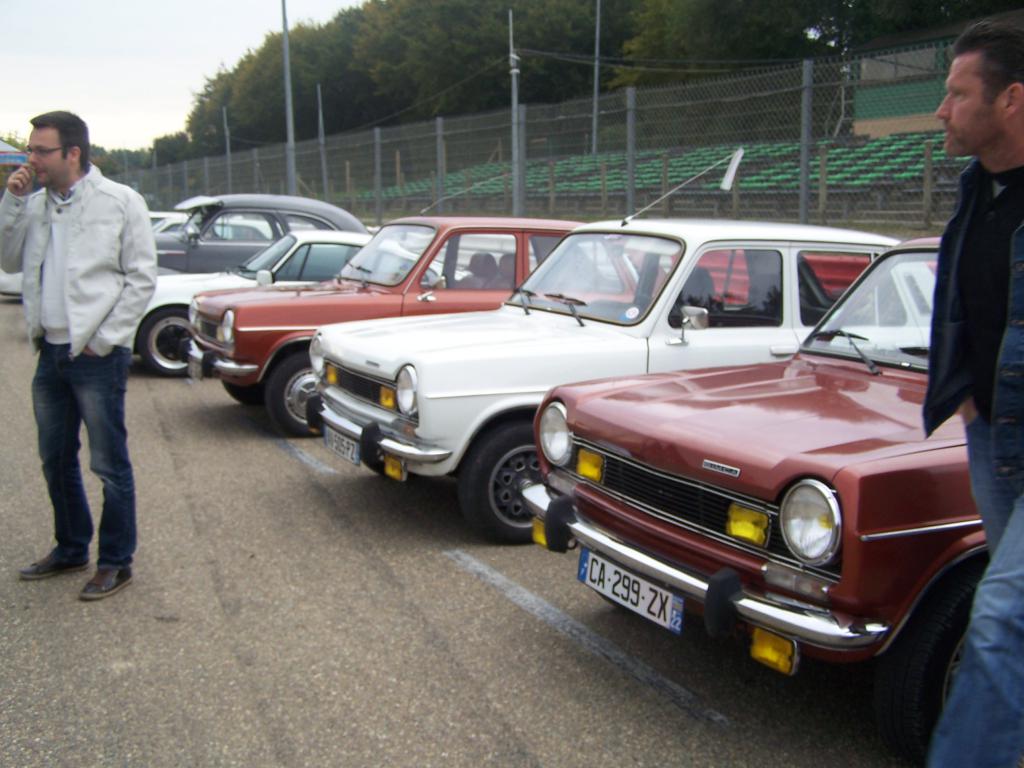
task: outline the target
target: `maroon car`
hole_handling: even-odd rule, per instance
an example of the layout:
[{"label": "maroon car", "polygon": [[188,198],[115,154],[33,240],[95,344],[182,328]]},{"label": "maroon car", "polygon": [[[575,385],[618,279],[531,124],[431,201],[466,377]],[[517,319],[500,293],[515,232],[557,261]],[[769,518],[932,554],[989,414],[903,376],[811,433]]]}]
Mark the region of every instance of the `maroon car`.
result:
[{"label": "maroon car", "polygon": [[683,615],[692,609],[712,636],[744,640],[753,658],[785,674],[795,674],[802,654],[834,663],[874,660],[876,715],[882,736],[893,749],[920,761],[956,666],[974,589],[987,560],[984,534],[970,493],[963,426],[954,418],[926,440],[921,426],[937,243],[931,239],[906,243],[876,261],[808,336],[795,358],[785,362],[596,381],[559,387],[549,392],[535,422],[546,486],[535,485],[524,492],[535,515],[534,540],[556,552],[578,547],[578,580],[612,601],[673,632],[683,631]]},{"label": "maroon car", "polygon": [[247,404],[264,403],[272,420],[286,435],[309,435],[305,405],[317,385],[309,362],[308,347],[316,328],[329,323],[406,315],[446,313],[498,308],[527,275],[578,222],[571,221],[488,217],[409,217],[387,224],[345,265],[337,279],[305,287],[269,287],[198,294],[189,311],[192,339],[188,355],[191,378],[218,377],[234,399]]}]

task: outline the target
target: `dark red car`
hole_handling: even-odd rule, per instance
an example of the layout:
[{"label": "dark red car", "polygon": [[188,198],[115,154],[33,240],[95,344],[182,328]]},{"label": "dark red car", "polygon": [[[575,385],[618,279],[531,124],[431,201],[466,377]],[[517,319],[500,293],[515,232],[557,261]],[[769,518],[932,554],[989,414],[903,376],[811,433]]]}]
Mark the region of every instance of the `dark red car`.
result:
[{"label": "dark red car", "polygon": [[456,217],[409,217],[385,225],[345,266],[337,279],[306,287],[271,287],[199,294],[189,309],[192,341],[188,354],[190,375],[194,378],[216,376],[235,399],[244,403],[264,403],[273,421],[285,434],[307,435],[306,402],[315,391],[316,381],[309,363],[308,347],[316,328],[324,324],[384,317],[496,309],[577,222],[535,219]]},{"label": "dark red car", "polygon": [[[955,670],[974,588],[987,561],[984,533],[970,493],[963,428],[955,418],[926,440],[921,425],[937,244],[933,239],[906,243],[877,260],[822,320],[791,361],[597,381],[559,387],[549,392],[535,423],[546,487],[535,485],[524,492],[535,515],[535,540],[556,552],[579,546],[578,579],[609,599],[674,632],[683,631],[683,615],[692,609],[711,635],[745,642],[753,658],[785,674],[794,674],[803,655],[835,663],[874,660],[876,720],[888,745],[920,761]],[[684,631],[702,631],[691,622]]]}]

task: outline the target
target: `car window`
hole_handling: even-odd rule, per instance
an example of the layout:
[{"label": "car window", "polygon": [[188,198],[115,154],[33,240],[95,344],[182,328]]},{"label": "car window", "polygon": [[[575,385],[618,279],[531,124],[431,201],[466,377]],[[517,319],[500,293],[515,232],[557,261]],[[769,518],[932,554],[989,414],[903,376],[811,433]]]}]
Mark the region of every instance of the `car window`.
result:
[{"label": "car window", "polygon": [[239,269],[244,273],[254,273],[259,270],[268,269],[273,269],[295,244],[295,236],[287,235],[259,251],[248,259]]},{"label": "car window", "polygon": [[529,292],[530,305],[545,310],[577,315],[581,318],[631,325],[641,321],[653,304],[682,255],[684,247],[677,241],[656,236],[585,232],[568,235],[528,278],[523,287]]},{"label": "car window", "polygon": [[866,253],[831,252],[817,250],[813,251],[800,251],[797,258],[800,320],[803,325],[812,326],[816,324],[839,297],[870,263],[870,255]]},{"label": "car window", "polygon": [[856,358],[863,354],[878,362],[917,367],[926,367],[937,256],[935,251],[895,253],[881,259],[824,319],[813,334],[809,335],[804,344],[805,350],[825,352]]},{"label": "car window", "polygon": [[528,239],[529,269],[531,272],[542,262],[546,259],[551,252],[561,239],[561,236],[557,236],[536,234],[529,234]]},{"label": "car window", "polygon": [[314,218],[292,213],[284,214],[284,218],[290,231],[309,230],[329,230],[333,228],[325,222]]},{"label": "car window", "polygon": [[336,243],[313,243],[308,247],[300,280],[317,282],[331,279],[336,276],[353,255],[361,246]]},{"label": "car window", "polygon": [[275,239],[275,231],[270,219],[265,215],[254,212],[225,212],[214,217],[203,234],[204,239],[211,240],[234,241],[271,241]]},{"label": "car window", "polygon": [[709,250],[702,255],[688,277],[677,298],[673,313],[677,313],[682,305],[702,307],[708,310],[709,327],[749,327],[778,326],[782,324],[783,310],[782,254],[777,250],[729,248]]},{"label": "car window", "polygon": [[289,258],[275,273],[275,282],[282,281],[300,281],[303,269],[310,247],[309,243],[299,247],[293,252]]},{"label": "car window", "polygon": [[389,285],[396,285],[404,280],[437,234],[434,228],[423,225],[393,224],[384,226],[346,265],[341,272],[341,277],[361,282]]},{"label": "car window", "polygon": [[428,288],[436,286],[436,275],[444,275],[444,287],[454,290],[500,290],[511,291],[515,286],[516,241],[513,234],[457,233],[448,238],[438,251],[421,281],[421,287]]}]

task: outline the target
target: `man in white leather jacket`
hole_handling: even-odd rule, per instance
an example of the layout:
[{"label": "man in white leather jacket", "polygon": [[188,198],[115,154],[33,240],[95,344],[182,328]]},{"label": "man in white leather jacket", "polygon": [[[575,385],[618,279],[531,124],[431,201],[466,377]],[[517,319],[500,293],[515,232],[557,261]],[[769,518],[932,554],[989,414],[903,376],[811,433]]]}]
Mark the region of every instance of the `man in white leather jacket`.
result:
[{"label": "man in white leather jacket", "polygon": [[[43,469],[53,509],[56,546],[46,557],[19,571],[22,580],[35,580],[87,568],[93,525],[78,458],[80,424],[86,423],[93,472],[102,479],[104,491],[96,573],[79,595],[91,601],[113,594],[129,584],[136,541],[135,490],[124,419],[124,400],[132,344],[137,326],[156,284],[156,250],[146,204],[134,190],[107,179],[89,161],[88,129],[82,119],[68,112],[50,112],[32,119],[27,164],[10,175],[0,207],[0,267],[7,272],[23,272],[23,304],[30,339],[40,354],[31,387]],[[32,193],[33,174],[42,188]]]}]

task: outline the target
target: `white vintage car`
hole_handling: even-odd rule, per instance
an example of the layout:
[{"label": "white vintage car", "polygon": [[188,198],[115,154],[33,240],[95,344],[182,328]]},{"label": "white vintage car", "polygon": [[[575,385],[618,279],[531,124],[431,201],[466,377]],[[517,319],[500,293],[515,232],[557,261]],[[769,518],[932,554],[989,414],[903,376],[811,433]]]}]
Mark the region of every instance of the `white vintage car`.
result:
[{"label": "white vintage car", "polygon": [[231,271],[216,273],[184,273],[160,274],[155,291],[147,307],[135,338],[135,349],[149,369],[163,376],[184,376],[187,372],[187,359],[181,354],[181,344],[189,335],[188,307],[194,296],[200,292],[251,288],[257,285],[298,285],[332,279],[371,236],[365,233],[328,230],[296,230],[282,237]]},{"label": "white vintage car", "polygon": [[425,475],[455,474],[461,512],[481,533],[500,541],[529,541],[532,518],[520,490],[540,480],[531,424],[546,390],[557,384],[609,376],[769,361],[794,355],[801,340],[873,257],[897,241],[880,235],[840,229],[789,224],[712,220],[638,220],[588,224],[569,234],[500,309],[486,312],[377,320],[321,327],[309,351],[319,378],[320,399],[312,398],[308,418],[322,427],[326,445],[343,458],[401,481],[410,473]]}]

